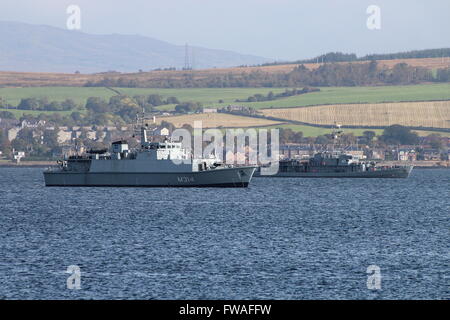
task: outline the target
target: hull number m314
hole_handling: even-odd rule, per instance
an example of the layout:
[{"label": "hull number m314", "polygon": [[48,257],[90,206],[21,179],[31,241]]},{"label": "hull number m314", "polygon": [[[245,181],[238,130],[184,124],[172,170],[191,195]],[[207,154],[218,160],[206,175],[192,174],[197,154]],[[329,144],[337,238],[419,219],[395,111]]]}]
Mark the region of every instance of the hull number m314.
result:
[{"label": "hull number m314", "polygon": [[194,177],[190,176],[192,177],[186,176],[178,176],[177,178],[178,182],[186,183],[189,182],[194,182]]}]

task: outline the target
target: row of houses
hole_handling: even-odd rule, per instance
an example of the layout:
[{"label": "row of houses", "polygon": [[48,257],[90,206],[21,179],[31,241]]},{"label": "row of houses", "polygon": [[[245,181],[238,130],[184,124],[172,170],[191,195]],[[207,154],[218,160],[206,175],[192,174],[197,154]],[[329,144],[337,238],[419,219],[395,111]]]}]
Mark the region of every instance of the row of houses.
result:
[{"label": "row of houses", "polygon": [[[7,138],[10,142],[17,138],[20,131],[26,128],[32,129],[35,138],[41,136],[43,139],[43,133],[47,130],[56,131],[58,144],[63,144],[68,143],[76,139],[82,137],[101,142],[105,140],[109,141],[118,138],[126,137],[132,135],[133,128],[126,126],[117,127],[113,126],[79,126],[67,127],[63,126],[59,127],[51,126],[46,125],[45,121],[41,120],[37,122],[31,122],[24,120],[19,124],[7,130]],[[169,135],[169,129],[162,127],[156,127],[151,132],[152,135],[163,136]]]},{"label": "row of houses", "polygon": [[[51,131],[56,131],[58,144],[61,144],[69,142],[75,139],[80,137],[84,134],[86,138],[98,141],[103,141],[108,138],[120,132],[128,132],[128,129],[115,128],[111,129],[104,129],[88,127],[79,128],[55,127],[43,127],[41,128],[34,128],[33,132],[33,136],[35,137],[43,136],[44,131],[48,130]],[[15,127],[7,130],[7,138],[10,142],[16,139],[19,133],[23,128],[19,127]]]}]

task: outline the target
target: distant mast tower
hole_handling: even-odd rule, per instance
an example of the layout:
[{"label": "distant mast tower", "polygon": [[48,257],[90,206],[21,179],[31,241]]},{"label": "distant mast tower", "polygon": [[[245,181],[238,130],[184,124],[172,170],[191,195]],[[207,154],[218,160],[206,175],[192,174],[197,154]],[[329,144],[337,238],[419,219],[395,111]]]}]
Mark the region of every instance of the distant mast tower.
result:
[{"label": "distant mast tower", "polygon": [[190,61],[189,52],[189,46],[187,42],[185,45],[185,57],[184,70],[191,70],[192,68]]}]

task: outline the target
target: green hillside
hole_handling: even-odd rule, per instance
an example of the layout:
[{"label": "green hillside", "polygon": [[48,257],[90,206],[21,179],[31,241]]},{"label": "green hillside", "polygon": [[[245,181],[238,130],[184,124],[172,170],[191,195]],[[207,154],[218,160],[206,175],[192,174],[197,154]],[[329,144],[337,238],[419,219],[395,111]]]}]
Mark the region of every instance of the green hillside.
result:
[{"label": "green hillside", "polygon": [[[108,99],[119,92],[130,95],[143,95],[158,94],[164,97],[176,96],[182,102],[190,101],[201,102],[204,106],[221,107],[231,104],[245,105],[255,108],[280,108],[327,104],[350,103],[366,103],[412,101],[443,100],[450,100],[450,84],[428,84],[426,85],[395,86],[361,87],[322,87],[320,92],[316,92],[269,101],[257,102],[235,102],[236,99],[245,99],[256,94],[266,95],[271,91],[275,93],[283,92],[286,88],[203,88],[181,89],[135,88],[117,88],[113,90],[103,87],[40,87],[18,88],[0,88],[0,97],[4,98],[9,103],[15,106],[19,103],[21,98],[40,97],[46,97],[51,101],[60,101],[70,98],[83,106],[88,97],[99,97]],[[172,104],[157,107],[161,110],[172,110],[176,106]],[[43,111],[34,112],[17,110],[15,113],[19,115],[24,112],[36,114]],[[224,101],[219,104],[219,100]]]}]

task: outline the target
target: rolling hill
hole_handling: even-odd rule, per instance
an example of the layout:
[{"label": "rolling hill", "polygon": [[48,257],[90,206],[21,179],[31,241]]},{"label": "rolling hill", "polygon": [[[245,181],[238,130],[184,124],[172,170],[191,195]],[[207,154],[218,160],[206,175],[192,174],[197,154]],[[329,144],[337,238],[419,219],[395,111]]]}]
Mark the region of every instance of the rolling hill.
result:
[{"label": "rolling hill", "polygon": [[[2,69],[2,54],[0,51],[0,87],[18,87],[71,86],[83,86],[90,82],[96,82],[106,78],[114,80],[123,79],[128,81],[133,80],[144,82],[164,79],[169,80],[177,80],[185,78],[188,76],[198,79],[214,76],[219,77],[225,75],[241,76],[254,72],[258,72],[270,74],[285,74],[290,72],[299,65],[293,64],[262,66],[238,67],[198,69],[192,71],[176,70],[165,70],[145,72],[123,73],[109,73],[81,74],[54,72],[28,72],[6,71],[13,68],[8,68]],[[382,67],[392,68],[399,63],[405,63],[414,67],[425,67],[433,70],[439,68],[450,68],[450,57],[442,58],[428,58],[406,59],[384,60],[377,62]],[[311,70],[321,67],[322,63],[311,63],[303,65]],[[354,64],[365,63],[357,60]]]},{"label": "rolling hill", "polygon": [[[0,21],[0,70],[7,71],[73,73],[77,71],[84,73],[106,72],[112,70],[123,72],[136,72],[140,69],[147,70],[158,68],[175,67],[180,68],[184,67],[185,47],[138,35],[122,35],[118,34],[102,35],[96,35],[73,31],[42,25],[34,25],[16,22]],[[249,55],[244,55],[230,51],[209,49],[200,47],[190,47],[195,53],[196,68],[220,68],[251,64],[258,64],[270,61],[270,59]]]}]

